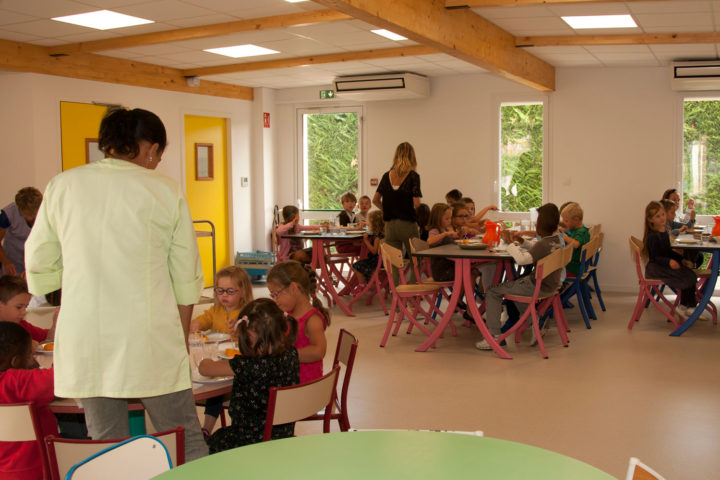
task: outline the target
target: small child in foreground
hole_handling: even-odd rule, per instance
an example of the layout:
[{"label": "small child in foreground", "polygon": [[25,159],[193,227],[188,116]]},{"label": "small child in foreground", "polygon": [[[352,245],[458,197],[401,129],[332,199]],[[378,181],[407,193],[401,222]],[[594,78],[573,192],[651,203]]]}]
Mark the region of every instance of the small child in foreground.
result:
[{"label": "small child in foreground", "polygon": [[0,279],[0,321],[12,322],[18,324],[28,332],[34,342],[39,342],[52,341],[54,337],[55,328],[57,320],[57,310],[53,318],[53,323],[51,329],[46,329],[32,325],[25,320],[28,305],[32,297],[28,290],[27,283],[23,278],[13,275],[3,275]]},{"label": "small child in foreground", "polygon": [[[58,435],[57,423],[48,405],[54,398],[54,369],[40,369],[33,357],[33,348],[30,334],[17,323],[0,321],[0,404],[24,403],[29,402],[34,403],[38,416],[42,435]],[[24,442],[0,442],[0,477],[4,480],[37,480],[50,477],[49,472],[43,472],[42,454],[34,440]]]}]

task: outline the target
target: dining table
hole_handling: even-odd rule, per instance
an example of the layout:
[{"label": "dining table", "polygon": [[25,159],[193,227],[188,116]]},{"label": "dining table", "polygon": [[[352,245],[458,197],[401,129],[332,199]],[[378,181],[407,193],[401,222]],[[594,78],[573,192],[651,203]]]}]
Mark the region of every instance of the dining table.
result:
[{"label": "dining table", "polygon": [[512,358],[489,331],[481,315],[481,311],[475,301],[475,286],[472,281],[471,272],[473,264],[484,262],[496,262],[498,265],[493,283],[498,283],[503,269],[508,272],[512,271],[513,256],[504,251],[503,247],[490,248],[486,246],[474,245],[469,247],[453,243],[414,252],[413,256],[421,258],[445,258],[453,260],[455,264],[455,274],[450,298],[444,314],[438,324],[425,341],[414,350],[424,352],[434,345],[449,324],[454,314],[459,300],[464,292],[469,311],[477,327],[485,339],[499,357],[505,359]]},{"label": "dining table", "polygon": [[[365,232],[363,230],[338,232],[333,230],[325,232],[321,231],[317,232],[304,231],[298,233],[281,235],[282,238],[308,240],[312,242],[312,254],[311,267],[319,271],[320,287],[322,291],[328,298],[329,303],[335,303],[347,316],[355,316],[351,309],[343,300],[336,287],[345,282],[339,272],[333,272],[326,258],[330,244],[342,241],[353,241],[362,239]],[[346,283],[345,288],[351,286]]]},{"label": "dining table", "polygon": [[372,478],[413,479],[430,479],[579,480],[610,480],[614,477],[582,461],[548,450],[512,441],[457,433],[426,431],[378,430],[372,431],[355,431],[310,435],[269,441],[241,447],[214,454],[179,466],[157,476],[155,480],[185,480],[201,478],[300,479],[322,480],[326,479],[365,480]]},{"label": "dining table", "polygon": [[711,254],[710,269],[710,274],[703,287],[703,295],[693,313],[673,331],[670,334],[670,336],[680,336],[686,331],[693,326],[707,306],[711,299],[715,289],[720,265],[720,243],[716,242],[715,239],[720,240],[720,237],[712,237],[712,240],[707,240],[697,239],[690,235],[680,235],[671,244],[673,248],[691,251],[702,252]]}]

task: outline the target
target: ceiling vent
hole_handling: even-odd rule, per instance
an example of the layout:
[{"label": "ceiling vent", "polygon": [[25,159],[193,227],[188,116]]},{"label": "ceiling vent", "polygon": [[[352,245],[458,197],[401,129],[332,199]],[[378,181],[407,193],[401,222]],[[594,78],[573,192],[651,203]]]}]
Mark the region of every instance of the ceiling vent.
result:
[{"label": "ceiling vent", "polygon": [[334,84],[337,98],[364,101],[389,100],[416,99],[429,97],[430,86],[428,77],[408,72],[399,73],[360,75],[335,77]]},{"label": "ceiling vent", "polygon": [[679,91],[720,90],[720,61],[714,60],[709,61],[677,62],[672,64],[672,73],[671,86],[673,90]]}]

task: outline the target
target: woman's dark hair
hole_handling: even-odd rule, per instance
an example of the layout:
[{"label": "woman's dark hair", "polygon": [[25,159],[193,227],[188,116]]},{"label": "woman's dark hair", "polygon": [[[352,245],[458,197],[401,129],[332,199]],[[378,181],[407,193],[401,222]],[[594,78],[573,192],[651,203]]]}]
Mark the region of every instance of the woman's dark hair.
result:
[{"label": "woman's dark hair", "polygon": [[99,134],[98,148],[107,155],[122,156],[127,156],[132,159],[136,157],[139,151],[139,142],[144,140],[152,144],[158,143],[160,153],[165,149],[167,142],[165,127],[157,115],[149,111],[141,109],[128,110],[124,109],[116,109],[108,112],[101,122]]},{"label": "woman's dark hair", "polygon": [[284,288],[289,287],[293,281],[302,292],[310,297],[312,306],[318,310],[325,319],[326,326],[330,326],[330,312],[316,296],[317,290],[317,277],[314,268],[308,265],[304,265],[297,261],[293,260],[278,262],[268,273],[266,279],[268,283],[276,283]]},{"label": "woman's dark hair", "polygon": [[667,199],[669,199],[671,194],[676,193],[677,193],[677,189],[675,188],[669,188],[671,189],[667,189],[663,194],[661,198],[662,200]]},{"label": "woman's dark hair", "polygon": [[453,200],[453,203],[458,202],[462,199],[463,195],[462,196],[462,192],[457,189],[453,189],[446,193],[445,197],[450,199]]},{"label": "woman's dark hair", "polygon": [[28,348],[31,342],[30,334],[21,326],[13,322],[0,322],[0,365],[8,365],[13,357],[25,355]]},{"label": "woman's dark hair", "polygon": [[[292,317],[285,314],[272,299],[262,298],[253,301],[246,305],[239,314],[238,335],[238,346],[242,355],[254,357],[271,355],[275,356],[280,355],[293,345],[297,337],[298,326],[297,321]],[[251,346],[248,330],[252,330],[258,336],[255,344]]]},{"label": "woman's dark hair", "polygon": [[557,230],[560,218],[560,214],[557,206],[552,203],[547,203],[536,209],[538,213],[537,222],[537,232],[542,238],[553,234]]}]

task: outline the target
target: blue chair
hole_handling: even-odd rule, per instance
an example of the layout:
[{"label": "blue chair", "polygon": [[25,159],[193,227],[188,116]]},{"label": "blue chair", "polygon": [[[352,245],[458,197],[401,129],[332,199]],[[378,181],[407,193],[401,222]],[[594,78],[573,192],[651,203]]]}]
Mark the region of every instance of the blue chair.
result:
[{"label": "blue chair", "polygon": [[596,236],[583,246],[581,250],[580,264],[576,277],[567,276],[567,280],[570,285],[561,293],[561,301],[565,304],[572,296],[576,296],[578,305],[583,319],[587,328],[591,330],[590,318],[597,319],[590,299],[590,292],[588,267],[590,266],[590,259],[594,257],[597,251],[600,238]]}]

